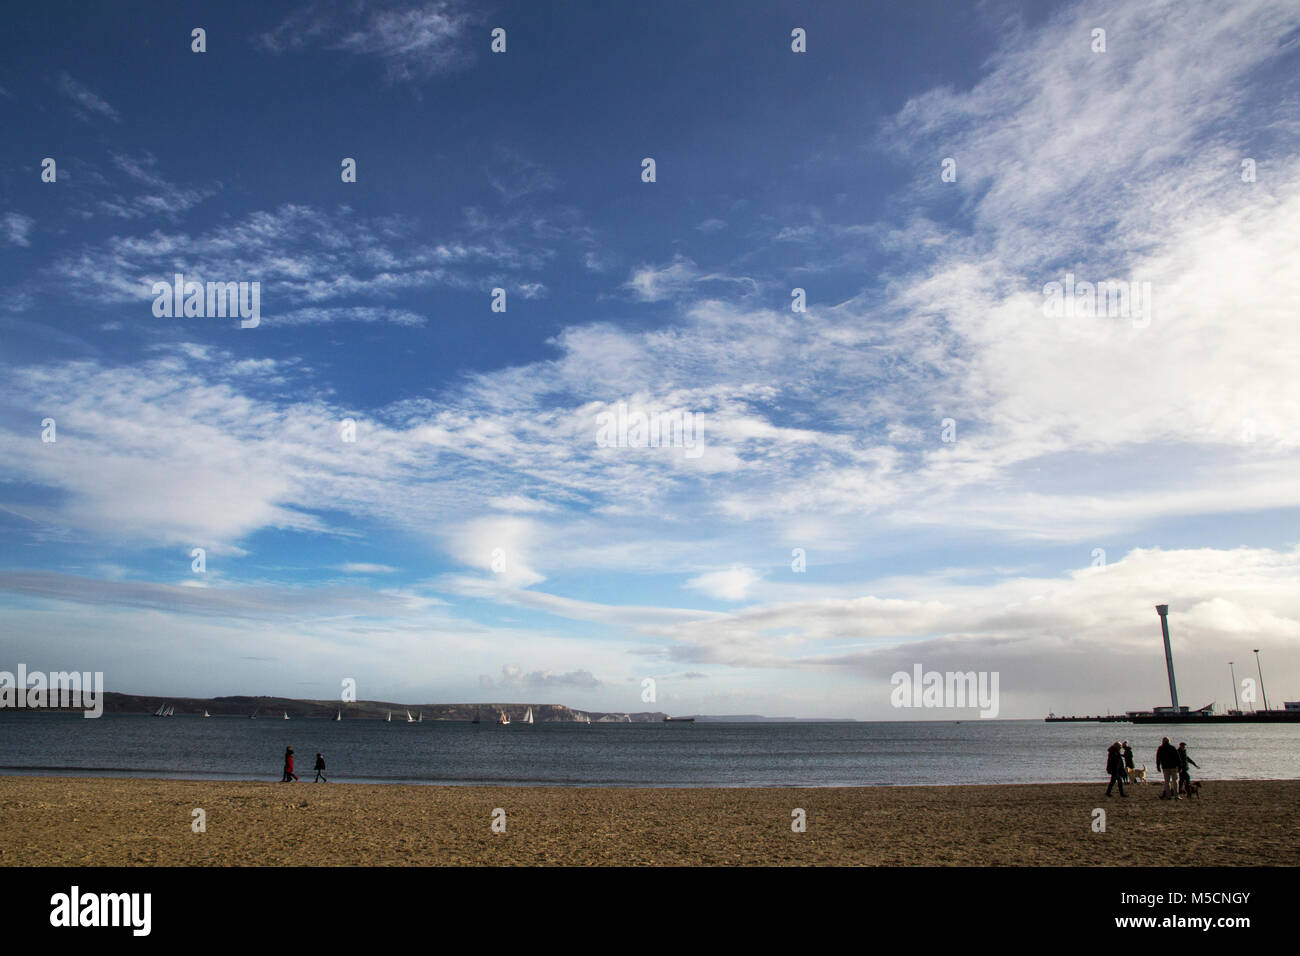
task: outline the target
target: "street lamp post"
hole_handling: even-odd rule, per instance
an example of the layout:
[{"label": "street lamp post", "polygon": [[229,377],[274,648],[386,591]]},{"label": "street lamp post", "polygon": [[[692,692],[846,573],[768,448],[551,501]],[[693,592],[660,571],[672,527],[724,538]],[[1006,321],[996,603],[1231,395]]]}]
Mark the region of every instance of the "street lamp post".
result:
[{"label": "street lamp post", "polygon": [[1230,672],[1232,676],[1232,682],[1234,693],[1234,710],[1238,711],[1240,710],[1237,692],[1237,686],[1235,678],[1235,673],[1234,662],[1230,661]]},{"label": "street lamp post", "polygon": [[1257,660],[1257,669],[1259,674],[1261,695],[1263,699],[1264,706],[1264,710],[1268,711],[1269,707],[1268,706],[1266,693],[1262,676],[1262,668],[1260,668],[1259,659],[1259,649],[1253,649]]}]

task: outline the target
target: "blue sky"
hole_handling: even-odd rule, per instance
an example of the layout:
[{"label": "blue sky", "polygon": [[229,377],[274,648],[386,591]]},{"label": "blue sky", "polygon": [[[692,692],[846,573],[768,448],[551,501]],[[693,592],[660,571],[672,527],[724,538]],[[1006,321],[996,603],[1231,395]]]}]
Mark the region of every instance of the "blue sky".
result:
[{"label": "blue sky", "polygon": [[[134,693],[335,695],[347,676],[367,699],[553,701],[596,710],[643,710],[642,680],[656,679],[655,710],[875,718],[933,716],[891,709],[889,675],[898,669],[998,670],[1004,717],[1151,706],[1166,697],[1154,603],[1170,603],[1183,702],[1231,699],[1227,664],[1261,648],[1271,700],[1300,697],[1297,508],[1300,161],[1296,8],[1289,3],[1046,4],[441,3],[138,5],[112,10],[57,3],[18,11],[0,44],[0,610],[0,660],[33,668],[103,670],[110,688]],[[260,325],[219,317],[155,317],[152,285],[180,272],[193,281],[260,283]],[[1042,290],[1066,275],[1146,288],[1154,308],[1141,315],[1051,317]],[[618,406],[700,423],[699,447],[601,447],[597,423]],[[807,53],[791,51],[792,29],[806,30]],[[191,51],[192,28],[206,30],[206,53]],[[341,181],[343,158],[356,159],[357,182]]]}]

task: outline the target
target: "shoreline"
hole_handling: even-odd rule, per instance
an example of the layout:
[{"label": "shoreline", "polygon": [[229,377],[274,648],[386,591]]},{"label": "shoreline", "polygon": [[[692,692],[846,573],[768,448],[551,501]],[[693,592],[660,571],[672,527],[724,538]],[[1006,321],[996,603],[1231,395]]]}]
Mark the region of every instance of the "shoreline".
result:
[{"label": "shoreline", "polygon": [[[733,791],[796,790],[812,791],[898,789],[961,789],[987,787],[1057,787],[1094,786],[1094,780],[1005,781],[938,784],[928,783],[861,783],[797,784],[763,783],[759,784],[607,782],[526,780],[466,780],[346,777],[329,774],[329,785],[465,789],[612,790],[696,791],[701,790]],[[0,780],[8,778],[86,781],[111,781],[134,780],[162,783],[219,784],[280,784],[273,773],[257,776],[214,774],[206,776],[179,771],[167,776],[161,771],[107,771],[87,772],[82,767],[62,772],[54,768],[0,768]],[[1300,778],[1276,777],[1248,778],[1219,778],[1197,777],[1197,781],[1209,784],[1300,783]],[[306,778],[300,771],[300,784],[312,785],[313,770],[308,769]],[[1161,786],[1161,779],[1152,772],[1147,786]],[[1100,778],[1103,789],[1107,780]]]},{"label": "shoreline", "polygon": [[[1105,782],[793,788],[688,788],[355,784],[344,787],[303,782],[194,781],[163,778],[0,775],[0,866],[694,865],[1009,866],[1300,866],[1300,780],[1205,781],[1201,797],[1175,802],[1159,801],[1160,784],[1132,785],[1127,798],[1104,797]],[[1106,832],[1093,830],[1097,808],[1106,812]],[[194,832],[195,810],[203,810],[204,832]],[[803,833],[791,828],[802,809]],[[492,829],[504,810],[505,832]]]}]

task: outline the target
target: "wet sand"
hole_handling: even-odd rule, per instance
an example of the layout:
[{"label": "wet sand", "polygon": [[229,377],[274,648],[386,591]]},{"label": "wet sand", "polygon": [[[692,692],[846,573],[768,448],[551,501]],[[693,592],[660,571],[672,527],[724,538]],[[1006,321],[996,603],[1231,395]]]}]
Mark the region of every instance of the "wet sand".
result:
[{"label": "wet sand", "polygon": [[[1148,865],[1300,865],[1300,781],[1205,782],[1200,799],[1159,801],[1160,785],[1134,786],[1126,799],[1104,797],[1104,784],[786,789],[640,789],[373,785],[0,776],[0,865],[213,866],[292,865],[326,866],[531,865],[912,865],[1079,866]],[[1106,810],[1106,833],[1093,832],[1093,809]],[[806,812],[806,832],[792,832],[793,809]],[[206,813],[206,833],[191,830],[195,807]],[[492,832],[493,810],[505,810],[505,832]]]}]

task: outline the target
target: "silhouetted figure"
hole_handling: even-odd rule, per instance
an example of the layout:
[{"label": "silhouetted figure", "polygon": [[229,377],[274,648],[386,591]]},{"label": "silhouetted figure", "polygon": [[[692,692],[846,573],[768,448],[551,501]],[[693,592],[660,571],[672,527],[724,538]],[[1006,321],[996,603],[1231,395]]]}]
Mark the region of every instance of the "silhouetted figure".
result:
[{"label": "silhouetted figure", "polygon": [[1164,737],[1161,744],[1156,753],[1156,768],[1163,773],[1164,783],[1161,799],[1181,799],[1177,791],[1177,777],[1179,766],[1179,757],[1177,749],[1171,744],[1168,738]]},{"label": "silhouetted figure", "polygon": [[292,747],[287,747],[284,759],[284,770],[281,782],[289,782],[292,777],[293,782],[299,779],[294,772],[294,752]]},{"label": "silhouetted figure", "polygon": [[1124,789],[1125,771],[1124,762],[1119,741],[1115,741],[1108,749],[1107,756],[1106,769],[1110,776],[1110,781],[1106,793],[1108,797],[1112,795],[1112,788],[1118,783],[1121,797],[1127,797]]},{"label": "silhouetted figure", "polygon": [[1128,741],[1122,742],[1122,750],[1125,767],[1125,778],[1131,782],[1132,774],[1134,767],[1134,757],[1132,749]]},{"label": "silhouetted figure", "polygon": [[1188,793],[1188,785],[1191,779],[1188,765],[1200,767],[1190,757],[1187,752],[1185,742],[1180,742],[1177,751],[1177,757],[1179,773],[1179,780],[1178,793],[1183,794]]},{"label": "silhouetted figure", "polygon": [[322,754],[318,753],[316,759],[314,768],[316,772],[316,777],[314,782],[328,781],[324,774],[326,767]]}]

